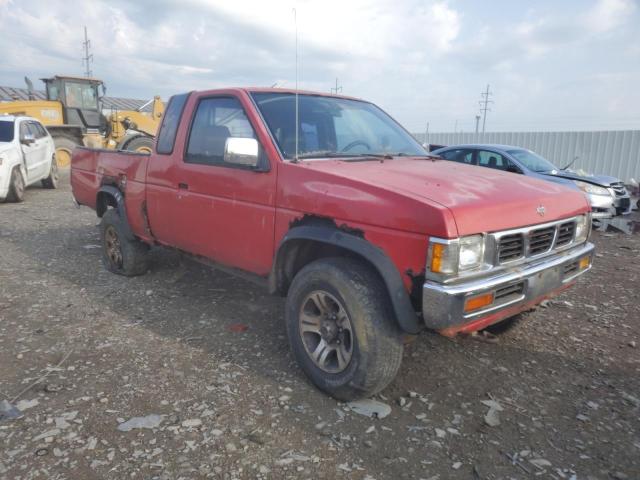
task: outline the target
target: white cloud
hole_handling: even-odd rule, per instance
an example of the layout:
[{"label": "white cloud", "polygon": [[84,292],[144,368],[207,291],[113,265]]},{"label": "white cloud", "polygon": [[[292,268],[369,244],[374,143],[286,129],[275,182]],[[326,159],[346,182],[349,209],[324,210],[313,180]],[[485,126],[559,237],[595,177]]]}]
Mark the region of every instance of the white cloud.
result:
[{"label": "white cloud", "polygon": [[[109,0],[52,2],[48,0],[0,0],[0,85],[20,85],[25,74],[35,79],[56,74],[81,74],[83,24],[88,27],[95,58],[93,73],[107,82],[110,95],[148,98],[157,93],[165,97],[177,92],[237,85],[294,85],[294,25],[292,7],[297,9],[300,44],[301,87],[327,92],[338,77],[344,93],[369,99],[381,105],[411,129],[422,131],[429,120],[432,129],[450,130],[457,118],[466,130],[472,127],[481,88],[490,82],[496,93],[496,104],[490,117],[507,124],[526,114],[541,118],[560,101],[572,104],[566,108],[591,109],[592,117],[614,115],[610,105],[620,105],[620,98],[636,88],[632,80],[640,68],[640,51],[637,46],[638,10],[630,0],[567,1],[571,4],[542,0],[525,12],[493,4],[466,3],[463,12],[461,0],[290,0],[266,2],[255,0]],[[566,86],[582,78],[594,79],[593,73],[619,70],[619,80],[603,80],[604,84],[582,87],[577,93]],[[589,98],[589,88],[599,90]],[[596,105],[590,98],[604,98]]]},{"label": "white cloud", "polygon": [[619,27],[628,21],[631,14],[635,11],[636,6],[632,0],[600,0],[584,15],[584,22],[586,27],[596,32],[603,33],[611,31]]}]

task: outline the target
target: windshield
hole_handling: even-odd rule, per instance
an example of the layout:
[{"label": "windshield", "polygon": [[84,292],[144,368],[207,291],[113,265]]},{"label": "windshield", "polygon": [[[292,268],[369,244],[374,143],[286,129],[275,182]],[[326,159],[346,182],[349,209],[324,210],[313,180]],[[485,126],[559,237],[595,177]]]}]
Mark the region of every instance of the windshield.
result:
[{"label": "windshield", "polygon": [[11,142],[14,138],[14,121],[0,121],[0,142]]},{"label": "windshield", "polygon": [[65,82],[65,88],[66,106],[72,108],[98,110],[97,94],[96,87],[91,84],[86,84],[70,82]]},{"label": "windshield", "polygon": [[556,166],[544,158],[530,151],[522,149],[510,150],[506,152],[510,154],[523,164],[528,169],[535,172],[547,172],[558,169]]},{"label": "windshield", "polygon": [[[425,156],[426,152],[413,137],[389,116],[373,104],[361,101],[313,95],[299,95],[299,123],[298,158],[344,157],[388,154],[414,156]],[[252,96],[267,124],[285,159],[294,159],[296,155],[295,122],[295,93],[253,93]]]}]

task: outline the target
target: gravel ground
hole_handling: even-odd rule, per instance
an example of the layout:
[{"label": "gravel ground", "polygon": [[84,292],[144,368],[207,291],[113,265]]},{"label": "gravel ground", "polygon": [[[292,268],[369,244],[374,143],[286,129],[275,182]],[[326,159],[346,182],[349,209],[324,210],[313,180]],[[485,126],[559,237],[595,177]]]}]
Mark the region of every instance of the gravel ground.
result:
[{"label": "gravel ground", "polygon": [[24,416],[0,421],[0,479],[16,479],[342,478],[359,479],[640,479],[640,318],[639,309],[640,235],[595,232],[592,239],[598,247],[593,271],[562,296],[523,317],[515,328],[496,337],[482,335],[451,340],[425,331],[407,346],[399,377],[376,399],[392,409],[385,418],[369,418],[318,392],[307,382],[289,354],[283,322],[283,302],[250,283],[210,269],[165,249],[154,250],[151,272],[141,277],[124,279],[101,268],[96,214],[72,206],[67,178],[57,192],[30,187],[24,204],[0,204],[0,397],[18,405]]}]

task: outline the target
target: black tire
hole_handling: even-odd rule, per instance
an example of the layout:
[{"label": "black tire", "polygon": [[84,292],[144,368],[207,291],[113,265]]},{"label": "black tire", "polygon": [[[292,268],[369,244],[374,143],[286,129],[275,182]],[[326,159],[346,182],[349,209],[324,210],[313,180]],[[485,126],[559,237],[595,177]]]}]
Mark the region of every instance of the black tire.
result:
[{"label": "black tire", "polygon": [[[403,349],[403,337],[396,323],[386,289],[374,270],[362,262],[347,258],[328,258],[315,261],[302,268],[294,278],[287,296],[285,314],[288,337],[294,355],[301,368],[315,386],[339,400],[347,401],[372,395],[384,389],[395,377],[402,361]],[[308,298],[319,292],[325,292],[340,303],[349,318],[352,349],[350,359],[346,367],[337,373],[330,373],[318,366],[307,351],[308,345],[301,334],[301,317]]]},{"label": "black tire", "polygon": [[132,151],[142,153],[151,153],[153,149],[153,138],[145,136],[140,135],[134,137],[130,140],[126,142],[123,149],[127,151]]},{"label": "black tire", "polygon": [[26,186],[25,185],[24,179],[20,171],[19,167],[15,167],[12,171],[10,180],[9,191],[6,200],[10,202],[23,202],[24,198],[25,190]]},{"label": "black tire", "polygon": [[126,220],[121,219],[116,210],[110,209],[104,213],[100,226],[100,230],[102,247],[102,261],[106,269],[113,273],[128,276],[135,276],[144,274],[148,269],[149,260],[148,256],[149,246],[134,238],[130,238],[127,234],[127,229],[124,223]]},{"label": "black tire", "polygon": [[53,137],[53,139],[56,151],[56,160],[58,168],[65,168],[70,166],[72,151],[79,145],[75,139],[71,137],[64,135],[58,135]]},{"label": "black tire", "polygon": [[41,182],[43,187],[49,189],[57,189],[59,180],[59,175],[58,168],[55,156],[56,155],[52,158],[49,176]]}]

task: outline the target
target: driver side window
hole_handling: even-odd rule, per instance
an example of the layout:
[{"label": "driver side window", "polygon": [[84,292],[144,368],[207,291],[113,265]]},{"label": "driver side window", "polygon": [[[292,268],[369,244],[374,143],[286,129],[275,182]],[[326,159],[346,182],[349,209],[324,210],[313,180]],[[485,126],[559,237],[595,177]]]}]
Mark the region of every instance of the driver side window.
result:
[{"label": "driver side window", "polygon": [[205,98],[200,101],[195,112],[191,129],[185,158],[185,162],[212,165],[231,165],[224,162],[224,155],[226,142],[229,137],[256,138],[255,133],[238,99],[230,97],[219,97],[217,98]]},{"label": "driver side window", "polygon": [[490,151],[478,151],[478,164],[481,166],[496,169],[502,170],[506,170],[509,164],[508,160],[498,153]]}]

